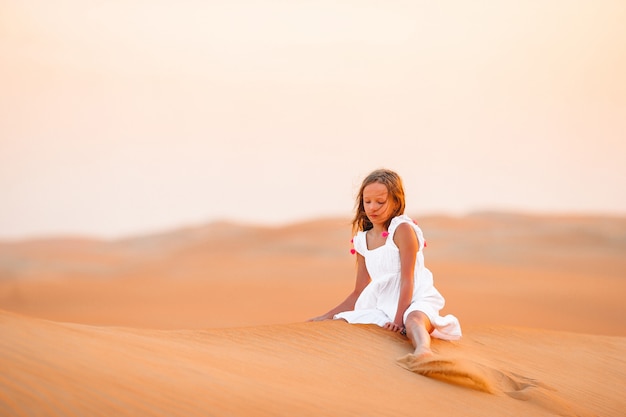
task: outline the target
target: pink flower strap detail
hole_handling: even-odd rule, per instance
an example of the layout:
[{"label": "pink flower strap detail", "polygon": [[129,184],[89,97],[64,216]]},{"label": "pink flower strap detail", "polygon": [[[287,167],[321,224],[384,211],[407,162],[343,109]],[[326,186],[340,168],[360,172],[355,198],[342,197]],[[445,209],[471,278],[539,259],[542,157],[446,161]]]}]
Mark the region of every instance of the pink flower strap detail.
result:
[{"label": "pink flower strap detail", "polygon": [[356,252],[356,251],[353,247],[351,250],[350,248],[350,252],[353,256]]},{"label": "pink flower strap detail", "polygon": [[389,236],[389,232],[387,231],[383,231],[381,235],[384,239],[385,238]]}]

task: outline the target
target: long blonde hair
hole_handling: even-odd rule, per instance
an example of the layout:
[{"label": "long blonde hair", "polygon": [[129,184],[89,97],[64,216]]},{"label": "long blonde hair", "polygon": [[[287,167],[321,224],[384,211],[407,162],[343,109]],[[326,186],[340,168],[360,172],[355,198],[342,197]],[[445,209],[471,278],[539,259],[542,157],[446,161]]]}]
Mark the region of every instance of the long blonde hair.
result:
[{"label": "long blonde hair", "polygon": [[365,212],[363,201],[363,193],[365,187],[373,183],[380,183],[386,186],[388,193],[388,198],[391,198],[391,202],[396,206],[385,227],[388,228],[392,218],[403,214],[405,209],[405,196],[404,189],[401,177],[393,171],[386,169],[377,169],[369,174],[362,182],[358,195],[355,202],[355,215],[352,224],[353,235],[360,231],[367,231],[373,227]]}]

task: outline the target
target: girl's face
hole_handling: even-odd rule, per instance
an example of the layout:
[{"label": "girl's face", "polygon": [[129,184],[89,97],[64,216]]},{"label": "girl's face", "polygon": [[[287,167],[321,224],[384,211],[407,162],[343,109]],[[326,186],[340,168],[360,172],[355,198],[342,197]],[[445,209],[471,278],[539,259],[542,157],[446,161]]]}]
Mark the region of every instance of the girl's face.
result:
[{"label": "girl's face", "polygon": [[383,184],[376,182],[368,185],[363,189],[363,205],[365,213],[372,224],[375,225],[384,226],[392,213],[394,208],[387,187]]}]

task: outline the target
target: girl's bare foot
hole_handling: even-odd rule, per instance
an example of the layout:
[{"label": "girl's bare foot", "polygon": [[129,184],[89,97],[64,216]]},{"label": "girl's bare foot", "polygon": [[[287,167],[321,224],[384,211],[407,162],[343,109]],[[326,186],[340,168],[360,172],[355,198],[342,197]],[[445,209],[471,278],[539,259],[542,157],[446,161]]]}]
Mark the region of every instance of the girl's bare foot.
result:
[{"label": "girl's bare foot", "polygon": [[432,350],[428,347],[423,347],[423,346],[415,349],[414,353],[412,354],[415,361],[422,361],[430,358],[435,355],[434,354]]},{"label": "girl's bare foot", "polygon": [[421,367],[431,359],[434,355],[433,351],[427,347],[420,347],[415,350],[414,353],[409,353],[404,356],[397,359],[398,364],[403,367],[413,372],[417,372]]}]

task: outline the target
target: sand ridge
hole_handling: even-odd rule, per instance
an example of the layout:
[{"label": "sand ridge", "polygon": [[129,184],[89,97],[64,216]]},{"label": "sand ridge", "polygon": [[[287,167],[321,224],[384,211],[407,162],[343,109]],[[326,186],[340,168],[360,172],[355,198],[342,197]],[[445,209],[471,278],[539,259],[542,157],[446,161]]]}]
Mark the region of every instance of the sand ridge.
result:
[{"label": "sand ridge", "polygon": [[[282,415],[365,415],[402,416],[419,415],[434,416],[463,414],[469,416],[513,415],[619,416],[626,406],[619,383],[626,375],[625,362],[607,360],[620,358],[626,348],[626,338],[600,337],[590,364],[564,370],[563,365],[577,356],[576,350],[589,346],[589,336],[503,327],[468,329],[466,339],[456,342],[434,341],[435,358],[415,370],[433,376],[443,376],[444,382],[408,371],[397,365],[396,359],[412,351],[407,339],[374,326],[349,325],[342,322],[298,323],[247,328],[165,331],[59,323],[0,312],[1,353],[0,408],[2,415],[20,416],[33,415],[244,415],[249,416]],[[455,374],[479,375],[488,390],[450,384],[443,372]],[[540,371],[530,359],[531,345],[544,350],[549,360],[542,360]],[[555,344],[562,337],[567,343]]]}]

